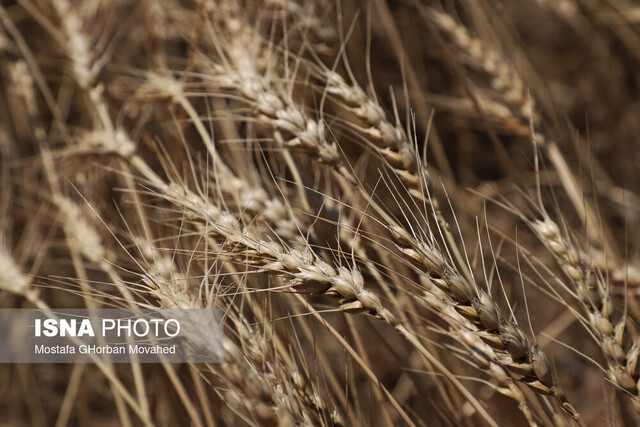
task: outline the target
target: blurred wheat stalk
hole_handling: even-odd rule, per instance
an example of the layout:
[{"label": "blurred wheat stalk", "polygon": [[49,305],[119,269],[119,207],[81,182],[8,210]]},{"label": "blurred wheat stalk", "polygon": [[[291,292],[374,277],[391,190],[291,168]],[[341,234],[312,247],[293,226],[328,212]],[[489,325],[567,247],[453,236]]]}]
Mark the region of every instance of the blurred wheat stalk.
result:
[{"label": "blurred wheat stalk", "polygon": [[328,1],[20,0],[0,6],[0,167],[0,307],[213,307],[225,310],[225,364],[206,366],[22,365],[2,366],[0,422],[12,425],[86,425],[92,419],[120,425],[602,425],[636,425],[640,420],[640,345],[638,340],[640,268],[639,90],[640,9],[625,0],[515,1]]}]

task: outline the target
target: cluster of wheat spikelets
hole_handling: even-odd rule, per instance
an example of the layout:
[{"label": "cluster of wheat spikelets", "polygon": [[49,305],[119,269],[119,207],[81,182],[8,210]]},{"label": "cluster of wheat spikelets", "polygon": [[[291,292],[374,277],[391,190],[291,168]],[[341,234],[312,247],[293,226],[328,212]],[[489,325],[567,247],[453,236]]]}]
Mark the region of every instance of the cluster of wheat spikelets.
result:
[{"label": "cluster of wheat spikelets", "polygon": [[6,365],[0,369],[0,422],[10,425],[87,425],[98,419],[120,425],[634,425],[640,421],[640,292],[640,154],[640,95],[640,9],[623,0],[516,1],[266,0],[20,0],[0,7],[0,308],[136,307],[221,308],[225,313],[224,363],[208,365]]}]

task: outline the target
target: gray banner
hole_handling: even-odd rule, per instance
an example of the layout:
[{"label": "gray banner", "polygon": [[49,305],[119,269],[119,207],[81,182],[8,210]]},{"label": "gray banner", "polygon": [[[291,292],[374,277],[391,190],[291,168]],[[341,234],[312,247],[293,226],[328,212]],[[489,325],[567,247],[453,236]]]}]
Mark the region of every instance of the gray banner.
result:
[{"label": "gray banner", "polygon": [[96,363],[100,362],[121,363],[157,363],[161,362],[176,363],[186,362],[201,363],[218,363],[223,361],[223,350],[222,311],[215,309],[179,309],[52,309],[48,311],[29,309],[0,309],[0,363],[76,363],[81,362]]}]

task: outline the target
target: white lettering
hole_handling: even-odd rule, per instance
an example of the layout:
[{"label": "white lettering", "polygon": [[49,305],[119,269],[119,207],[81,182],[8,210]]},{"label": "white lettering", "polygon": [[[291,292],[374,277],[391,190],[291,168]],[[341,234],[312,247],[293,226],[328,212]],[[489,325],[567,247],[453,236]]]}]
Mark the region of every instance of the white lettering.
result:
[{"label": "white lettering", "polygon": [[[102,324],[102,336],[106,336],[106,331],[109,330],[114,330],[115,328],[116,322],[112,319],[103,319]],[[106,325],[108,324],[109,326]]]},{"label": "white lettering", "polygon": [[[133,326],[134,333],[136,336],[141,337],[148,335],[150,329],[149,324],[148,322],[143,319],[139,319],[134,322],[134,328]],[[145,328],[143,333],[138,332],[138,325],[139,325],[142,324]]]},{"label": "white lettering", "polygon": [[[165,322],[165,326],[164,330],[166,335],[170,337],[174,337],[178,335],[180,332],[180,323],[175,319],[170,319]],[[175,327],[174,332],[172,335],[170,332],[171,329],[167,327],[171,322],[175,323]]]}]

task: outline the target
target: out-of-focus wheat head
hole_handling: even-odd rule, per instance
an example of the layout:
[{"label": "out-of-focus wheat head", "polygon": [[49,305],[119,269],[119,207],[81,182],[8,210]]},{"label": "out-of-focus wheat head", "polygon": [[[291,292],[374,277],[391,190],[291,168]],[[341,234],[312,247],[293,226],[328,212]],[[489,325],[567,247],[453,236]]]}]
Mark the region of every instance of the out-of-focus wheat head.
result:
[{"label": "out-of-focus wheat head", "polygon": [[116,425],[637,425],[640,421],[640,244],[640,90],[640,7],[622,0],[560,1],[230,0],[18,0],[0,7],[0,308],[88,308],[111,307],[218,308],[224,310],[224,363],[208,365],[7,365],[0,367],[0,422],[9,425],[88,425],[97,420]]}]

